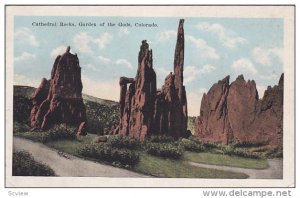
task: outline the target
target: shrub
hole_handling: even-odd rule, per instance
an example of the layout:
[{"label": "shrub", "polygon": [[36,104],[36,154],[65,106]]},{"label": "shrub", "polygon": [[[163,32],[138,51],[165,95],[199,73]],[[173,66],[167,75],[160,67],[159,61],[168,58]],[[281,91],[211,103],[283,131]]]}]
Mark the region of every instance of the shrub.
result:
[{"label": "shrub", "polygon": [[258,154],[250,151],[244,148],[236,148],[231,145],[219,145],[219,147],[223,154],[228,155],[233,155],[241,157],[250,158],[260,158],[262,157]]},{"label": "shrub", "polygon": [[235,147],[258,147],[263,146],[268,144],[268,142],[267,141],[263,142],[257,142],[255,143],[247,141],[240,141],[236,139],[234,139],[230,142],[230,146],[231,145]]},{"label": "shrub", "polygon": [[94,134],[103,135],[105,127],[106,128],[111,128],[111,126],[116,125],[119,123],[119,108],[117,104],[111,104],[111,103],[104,100],[95,102],[97,101],[84,100],[85,105],[86,109],[86,114],[87,120],[89,124],[88,132]]},{"label": "shrub", "polygon": [[30,128],[27,124],[18,122],[13,122],[13,133],[21,133],[25,132],[30,131]]},{"label": "shrub", "polygon": [[53,170],[49,167],[46,165],[35,161],[31,154],[27,152],[23,151],[13,152],[13,163],[12,172],[13,176],[55,176],[55,174]]},{"label": "shrub", "polygon": [[57,140],[66,139],[75,139],[76,137],[76,128],[71,126],[67,126],[63,124],[59,124],[61,125],[56,125],[52,128],[44,132],[39,132],[42,134],[41,137],[41,142],[45,143],[46,142]]},{"label": "shrub", "polygon": [[29,98],[20,95],[18,96],[14,95],[13,100],[13,120],[15,121],[29,124],[30,110],[31,112],[32,103]]},{"label": "shrub", "polygon": [[219,147],[223,154],[228,155],[234,155],[235,153],[235,148],[230,145],[219,145]]},{"label": "shrub", "polygon": [[101,143],[97,143],[99,144],[88,144],[81,147],[76,151],[78,154],[82,156],[96,159],[100,161],[103,161],[111,163],[115,165],[120,164],[124,166],[133,166],[137,164],[139,160],[139,155],[135,152],[130,150],[124,149],[118,149],[114,148],[107,144]]},{"label": "shrub", "polygon": [[244,148],[235,148],[234,151],[234,155],[247,158],[261,158],[262,156],[257,153],[252,152]]},{"label": "shrub", "polygon": [[202,143],[193,141],[188,139],[183,138],[182,140],[181,138],[180,145],[182,145],[183,146],[185,150],[189,151],[198,152],[204,151],[205,149]]},{"label": "shrub", "polygon": [[140,147],[140,142],[137,140],[131,138],[127,136],[123,136],[116,135],[112,136],[109,136],[107,141],[112,147],[119,148],[136,149]]},{"label": "shrub", "polygon": [[181,146],[177,146],[173,144],[169,143],[148,143],[146,146],[146,150],[148,154],[161,157],[165,157],[169,158],[178,159],[183,155],[184,150]]},{"label": "shrub", "polygon": [[155,143],[168,143],[173,142],[175,141],[173,137],[169,136],[163,136],[165,135],[160,136],[158,135],[156,136],[150,136],[148,139],[148,141]]},{"label": "shrub", "polygon": [[205,148],[210,149],[218,148],[218,144],[217,143],[209,142],[203,142],[203,146],[204,144]]}]

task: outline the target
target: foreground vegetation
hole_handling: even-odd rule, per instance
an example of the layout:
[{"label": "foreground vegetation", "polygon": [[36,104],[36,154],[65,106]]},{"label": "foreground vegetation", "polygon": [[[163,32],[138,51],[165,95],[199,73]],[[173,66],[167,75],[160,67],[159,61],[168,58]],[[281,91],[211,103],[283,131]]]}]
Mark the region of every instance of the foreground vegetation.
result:
[{"label": "foreground vegetation", "polygon": [[235,145],[227,145],[215,144],[204,142],[200,142],[192,137],[188,139],[182,138],[176,141],[172,137],[162,136],[152,136],[142,143],[129,137],[113,136],[98,136],[94,134],[89,134],[83,137],[76,137],[74,128],[63,125],[58,125],[47,131],[43,132],[23,132],[30,128],[24,124],[14,123],[14,135],[43,143],[60,151],[83,158],[115,166],[129,169],[149,175],[160,177],[186,177],[215,178],[247,178],[247,175],[238,173],[196,167],[189,164],[188,162],[192,162],[217,165],[256,169],[263,169],[268,168],[268,164],[262,153],[252,152],[253,148],[251,147],[242,148]]},{"label": "foreground vegetation", "polygon": [[264,169],[268,168],[268,164],[266,160],[264,159],[257,159],[245,158],[234,156],[230,156],[216,153],[204,152],[199,153],[189,152],[185,152],[184,158],[189,161],[199,163],[209,164],[213,165],[217,165],[235,167],[243,168],[256,169]]},{"label": "foreground vegetation", "polygon": [[51,168],[44,164],[38,162],[34,160],[34,159],[31,155],[31,154],[25,151],[19,151],[13,153],[13,160],[12,175],[15,176],[55,176],[55,173]]}]

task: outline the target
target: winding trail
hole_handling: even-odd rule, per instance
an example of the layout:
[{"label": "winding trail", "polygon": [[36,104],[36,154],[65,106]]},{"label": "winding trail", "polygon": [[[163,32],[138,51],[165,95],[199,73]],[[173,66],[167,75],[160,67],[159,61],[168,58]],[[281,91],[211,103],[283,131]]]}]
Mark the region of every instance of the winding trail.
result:
[{"label": "winding trail", "polygon": [[[77,176],[80,177],[150,177],[145,175],[124,169],[102,164],[95,162],[87,160],[82,159],[71,155],[65,154],[55,149],[50,148],[43,144],[35,142],[22,138],[14,137],[13,141],[13,145],[14,151],[19,151],[23,150],[27,151],[32,154],[35,160],[43,163],[47,165],[53,169],[58,176],[71,177]],[[197,167],[236,172],[243,173],[249,175],[249,179],[282,179],[283,175],[283,163],[282,159],[268,159],[269,168],[260,170],[261,169],[250,169],[206,164],[201,163],[189,162],[189,164]]]},{"label": "winding trail", "polygon": [[204,168],[208,168],[220,170],[229,171],[233,172],[244,173],[248,175],[250,177],[247,179],[282,179],[283,177],[283,163],[282,159],[269,159],[268,161],[269,167],[266,169],[253,169],[241,168],[225,166],[213,165],[205,164],[201,163],[189,162],[189,164],[194,166]]},{"label": "winding trail", "polygon": [[19,151],[23,150],[27,151],[32,154],[35,160],[45,164],[52,168],[56,175],[60,176],[69,177],[76,177],[74,176],[83,177],[148,177],[148,176],[124,169],[119,168],[101,164],[95,162],[82,159],[74,156],[68,155],[62,153],[57,150],[50,148],[40,143],[38,143],[28,140],[22,138],[14,137],[13,140],[13,145],[14,151]]}]

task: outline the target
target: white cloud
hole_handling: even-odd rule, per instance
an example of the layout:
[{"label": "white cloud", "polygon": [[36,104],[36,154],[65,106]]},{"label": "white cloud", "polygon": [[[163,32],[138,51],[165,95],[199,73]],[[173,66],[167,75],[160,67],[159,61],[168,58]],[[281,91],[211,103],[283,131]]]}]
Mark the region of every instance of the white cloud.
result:
[{"label": "white cloud", "polygon": [[109,58],[101,56],[96,57],[101,61],[99,62],[101,62],[106,64],[111,62],[111,60]]},{"label": "white cloud", "polygon": [[258,92],[259,98],[262,98],[266,89],[266,86],[261,85],[257,85],[256,87]]},{"label": "white cloud", "polygon": [[38,80],[34,78],[26,77],[28,76],[18,74],[14,74],[13,81],[14,81],[14,85],[18,85],[31,86],[37,88],[40,84],[42,79]]},{"label": "white cloud", "polygon": [[171,72],[163,67],[160,67],[156,69],[158,75],[164,77],[165,77]]},{"label": "white cloud", "polygon": [[279,79],[278,75],[275,74],[267,75],[260,74],[258,77],[261,79],[266,80],[275,80]]},{"label": "white cloud", "polygon": [[217,68],[209,64],[206,65],[205,64],[202,68],[198,69],[194,66],[186,66],[184,72],[184,79],[186,83],[192,82],[195,78],[196,79],[199,74],[208,74],[212,72]]},{"label": "white cloud", "polygon": [[73,39],[74,45],[75,43],[75,48],[80,52],[82,53],[91,54],[92,52],[90,43],[94,40],[93,39],[87,32],[81,32],[77,34],[76,34]]},{"label": "white cloud", "polygon": [[187,83],[192,82],[197,76],[201,72],[199,68],[198,70],[195,66],[186,66],[184,72],[184,81]]},{"label": "white cloud", "polygon": [[65,46],[58,46],[58,47],[54,49],[51,51],[50,56],[51,58],[55,58],[59,55],[61,55],[66,52],[66,48],[68,47]]},{"label": "white cloud", "polygon": [[121,27],[118,33],[119,36],[121,37],[129,34],[130,32],[127,27]]},{"label": "white cloud", "polygon": [[37,55],[33,54],[27,52],[23,52],[20,56],[15,57],[14,60],[15,63],[25,61],[36,58],[36,56]]},{"label": "white cloud", "polygon": [[[200,38],[196,38],[193,36],[189,35],[185,35],[185,39],[187,42],[191,42],[195,47],[201,50],[201,56],[212,59],[219,59],[220,57],[215,48],[212,47],[208,45],[206,41]],[[164,42],[177,37],[177,32],[173,30],[166,30],[159,33],[159,37],[158,40],[162,42]]]},{"label": "white cloud", "polygon": [[117,101],[119,100],[119,83],[117,79],[112,80],[108,81],[95,81],[88,78],[87,76],[83,75],[82,74],[83,92],[83,93],[97,97],[104,99],[107,99]]},{"label": "white cloud", "polygon": [[195,47],[201,50],[201,56],[212,59],[219,59],[220,57],[215,48],[212,47],[207,44],[206,41],[200,38],[196,38],[190,35],[186,35],[185,37],[187,41],[188,41],[195,45]]},{"label": "white cloud", "polygon": [[101,71],[93,64],[86,64],[81,66],[83,67],[81,68],[88,68],[95,71]]},{"label": "white cloud", "polygon": [[132,69],[133,69],[133,67],[131,63],[127,60],[125,59],[118,59],[114,62],[118,65],[125,65],[127,68]]},{"label": "white cloud", "polygon": [[267,48],[255,47],[252,51],[252,56],[255,61],[260,64],[264,66],[271,67],[273,62],[274,58],[278,58],[278,60],[282,62],[282,55],[283,51],[282,48]]},{"label": "white cloud", "polygon": [[92,54],[92,47],[91,49],[92,44],[97,44],[97,45],[100,49],[104,49],[112,40],[113,36],[106,32],[100,35],[99,38],[95,38],[90,35],[86,32],[80,32],[74,36],[73,41],[75,45],[76,49],[80,50],[78,51],[83,53]]},{"label": "white cloud", "polygon": [[253,64],[249,59],[245,58],[241,58],[233,62],[233,64],[231,66],[236,72],[241,73],[245,72],[249,73],[248,72],[253,75],[258,73],[257,70]]},{"label": "white cloud", "polygon": [[159,33],[159,38],[158,38],[160,42],[166,41],[177,36],[177,32],[173,30],[166,30]]},{"label": "white cloud", "polygon": [[190,116],[199,116],[200,114],[200,108],[202,97],[205,92],[207,92],[206,88],[202,88],[195,91],[189,91],[187,92],[188,114]]},{"label": "white cloud", "polygon": [[237,35],[236,33],[232,31],[227,29],[223,26],[220,24],[215,23],[211,24],[212,23],[202,22],[204,23],[199,23],[196,27],[200,30],[215,34],[217,35],[219,39],[225,47],[232,48],[236,47],[238,44],[242,44],[246,42],[246,39]]},{"label": "white cloud", "polygon": [[102,34],[101,34],[99,38],[95,39],[94,43],[95,42],[97,45],[98,43],[98,47],[101,49],[104,49],[107,45],[108,44],[112,41],[113,37],[112,35],[106,32]]},{"label": "white cloud", "polygon": [[199,71],[203,74],[208,74],[214,71],[215,69],[216,71],[216,67],[212,65],[208,64],[206,65],[204,65],[202,69]]},{"label": "white cloud", "polygon": [[36,47],[38,47],[40,45],[39,41],[38,41],[33,33],[30,29],[25,27],[20,27],[22,28],[18,28],[15,33],[14,36],[16,40],[21,40],[25,42],[31,46]]}]

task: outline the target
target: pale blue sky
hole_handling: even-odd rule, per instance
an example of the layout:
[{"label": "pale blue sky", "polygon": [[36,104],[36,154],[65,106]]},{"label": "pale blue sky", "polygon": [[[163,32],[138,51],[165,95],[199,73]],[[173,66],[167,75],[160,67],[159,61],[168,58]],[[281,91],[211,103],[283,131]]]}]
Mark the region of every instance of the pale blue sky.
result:
[{"label": "pale blue sky", "polygon": [[[119,97],[119,89],[118,80],[120,76],[134,77],[136,73],[139,47],[143,39],[147,40],[153,52],[153,65],[158,78],[157,86],[160,88],[166,75],[173,70],[173,63],[177,29],[179,18],[154,17],[152,18],[132,17],[39,17],[16,16],[14,20],[14,83],[33,86],[37,87],[43,77],[50,78],[50,74],[55,57],[63,52],[69,44],[73,53],[77,53],[82,69],[83,92],[98,97],[117,101]],[[189,115],[195,116],[199,114],[200,104],[203,93],[208,91],[213,84],[227,75],[231,75],[231,81],[235,80],[239,74],[243,74],[246,80],[255,80],[260,97],[267,85],[276,85],[283,70],[282,54],[283,50],[283,19],[213,18],[205,18],[185,18],[184,27],[185,31],[185,48],[184,81],[187,93]],[[32,22],[75,22],[76,27],[41,27],[32,26]],[[99,27],[101,22],[124,23],[129,22],[132,27]],[[134,23],[154,23],[158,26],[153,28],[135,27]],[[79,27],[78,22],[89,22],[96,23],[98,27]]]}]

